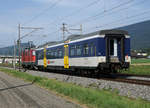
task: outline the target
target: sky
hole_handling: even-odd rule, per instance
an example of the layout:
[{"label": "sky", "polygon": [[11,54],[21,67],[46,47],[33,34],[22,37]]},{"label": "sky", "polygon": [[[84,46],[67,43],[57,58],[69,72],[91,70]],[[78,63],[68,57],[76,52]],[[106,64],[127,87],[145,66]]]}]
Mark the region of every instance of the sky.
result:
[{"label": "sky", "polygon": [[[0,47],[5,47],[13,44],[18,38],[18,26],[19,24],[23,27],[43,28],[32,33],[26,37],[22,38],[21,42],[33,41],[35,45],[40,45],[52,41],[57,41],[62,40],[62,23],[66,23],[66,28],[69,32],[65,32],[65,39],[70,35],[75,34],[79,34],[82,32],[75,30],[70,29],[79,29],[81,24],[83,29],[82,34],[93,32],[98,30],[109,29],[120,27],[148,20],[150,20],[150,0],[1,0],[0,3]],[[33,29],[21,29],[21,37],[31,32]]]}]

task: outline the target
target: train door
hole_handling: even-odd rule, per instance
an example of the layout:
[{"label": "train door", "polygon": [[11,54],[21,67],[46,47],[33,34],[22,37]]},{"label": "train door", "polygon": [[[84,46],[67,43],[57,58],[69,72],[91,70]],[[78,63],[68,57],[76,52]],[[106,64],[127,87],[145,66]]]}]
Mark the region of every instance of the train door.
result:
[{"label": "train door", "polygon": [[110,36],[109,38],[109,35],[106,39],[106,61],[109,62],[124,62],[124,38],[121,36],[115,36],[117,37]]},{"label": "train door", "polygon": [[69,67],[69,58],[68,55],[69,57],[69,52],[68,45],[64,45],[64,68],[68,69]]},{"label": "train door", "polygon": [[110,41],[110,45],[109,48],[110,46],[109,52],[110,56],[117,57],[117,48],[118,50],[117,45],[117,39],[110,39],[109,43]]},{"label": "train door", "polygon": [[46,53],[46,48],[44,48],[44,61],[43,59],[44,68],[48,67],[47,66],[47,62]]}]

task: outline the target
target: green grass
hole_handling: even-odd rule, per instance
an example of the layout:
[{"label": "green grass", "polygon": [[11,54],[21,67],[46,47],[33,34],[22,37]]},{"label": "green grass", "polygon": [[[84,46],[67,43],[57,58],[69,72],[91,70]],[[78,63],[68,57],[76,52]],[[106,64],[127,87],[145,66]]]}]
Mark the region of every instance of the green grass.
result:
[{"label": "green grass", "polygon": [[143,65],[146,63],[146,64],[149,63],[150,64],[150,59],[133,59],[131,60],[131,64],[134,64],[132,65],[131,65],[129,70],[127,71],[123,71],[122,73],[134,74],[139,75],[150,75],[150,65]]},{"label": "green grass", "polygon": [[35,80],[35,83],[41,86],[58,93],[59,94],[70,97],[72,99],[77,101],[82,104],[86,104],[88,107],[93,108],[150,108],[150,103],[146,101],[140,99],[136,100],[127,98],[128,97],[119,96],[116,92],[112,92],[104,90],[100,90],[89,88],[85,88],[81,86],[73,85],[75,84],[61,82],[53,79],[50,79],[41,77],[33,76],[29,74],[8,69],[0,68],[0,71],[2,71],[8,74],[10,74],[14,76],[25,80],[26,81],[31,81]]},{"label": "green grass", "polygon": [[132,59],[131,62],[132,64],[145,63],[150,63],[150,59]]},{"label": "green grass", "polygon": [[9,67],[13,67],[13,64],[7,63],[0,63],[0,66]]},{"label": "green grass", "polygon": [[139,75],[150,75],[150,65],[131,65],[129,70],[125,71],[122,71],[122,73],[125,73]]}]

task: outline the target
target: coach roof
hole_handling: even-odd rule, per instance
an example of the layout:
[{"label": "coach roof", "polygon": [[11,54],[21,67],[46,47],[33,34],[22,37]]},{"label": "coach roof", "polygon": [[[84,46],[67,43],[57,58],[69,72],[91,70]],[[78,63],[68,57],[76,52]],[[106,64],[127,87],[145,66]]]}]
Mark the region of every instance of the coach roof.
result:
[{"label": "coach roof", "polygon": [[80,39],[93,36],[96,35],[100,35],[113,34],[121,34],[128,35],[128,32],[123,30],[111,29],[113,30],[102,30],[90,33],[82,35],[72,35],[67,38],[67,40],[72,40],[70,41]]},{"label": "coach roof", "polygon": [[128,32],[123,30],[120,30],[115,29],[111,30],[104,30],[100,31],[99,35],[100,33],[100,35],[111,34],[121,34],[128,35]]},{"label": "coach roof", "polygon": [[[94,32],[82,35],[70,35],[65,41],[69,41],[67,40],[72,41],[85,38],[97,35],[101,35],[112,34],[121,34],[128,35],[128,32],[123,30],[111,29],[113,30],[101,30]],[[48,42],[45,44],[39,46],[38,48],[40,48],[46,46],[46,45],[51,46],[59,44],[64,43],[64,41],[54,41],[52,42]]]}]

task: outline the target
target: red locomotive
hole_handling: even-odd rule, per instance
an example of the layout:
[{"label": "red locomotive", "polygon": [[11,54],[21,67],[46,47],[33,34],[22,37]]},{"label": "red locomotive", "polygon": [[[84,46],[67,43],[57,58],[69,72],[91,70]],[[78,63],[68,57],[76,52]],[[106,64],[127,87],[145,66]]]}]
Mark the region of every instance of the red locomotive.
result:
[{"label": "red locomotive", "polygon": [[35,66],[36,58],[35,49],[30,48],[26,48],[26,49],[22,51],[22,64],[23,68],[29,68],[33,69]]}]

